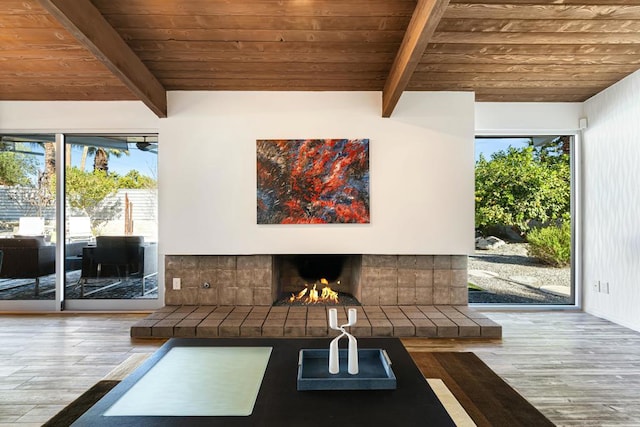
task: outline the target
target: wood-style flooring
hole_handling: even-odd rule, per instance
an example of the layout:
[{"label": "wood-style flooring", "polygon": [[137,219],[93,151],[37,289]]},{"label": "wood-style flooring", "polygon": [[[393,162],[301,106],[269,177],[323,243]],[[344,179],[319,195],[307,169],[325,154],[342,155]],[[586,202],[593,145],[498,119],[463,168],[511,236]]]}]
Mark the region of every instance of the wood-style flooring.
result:
[{"label": "wood-style flooring", "polygon": [[[425,351],[473,351],[488,365],[556,424],[563,426],[640,426],[640,334],[628,329],[580,312],[528,312],[483,312],[490,318],[503,326],[503,338],[491,340],[406,338],[402,340],[410,352]],[[154,352],[164,341],[157,339],[133,339],[128,336],[131,326],[147,314],[28,314],[0,316],[0,426],[39,426],[132,355]]]}]

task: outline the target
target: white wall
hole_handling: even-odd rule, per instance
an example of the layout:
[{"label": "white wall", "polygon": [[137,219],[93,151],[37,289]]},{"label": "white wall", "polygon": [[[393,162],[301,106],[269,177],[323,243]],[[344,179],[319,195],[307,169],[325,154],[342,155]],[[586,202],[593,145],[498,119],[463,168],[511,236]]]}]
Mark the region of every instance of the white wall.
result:
[{"label": "white wall", "polygon": [[157,132],[159,120],[142,102],[134,101],[0,101],[0,132],[58,132],[79,133],[83,132],[98,133],[137,132]]},{"label": "white wall", "polygon": [[[474,209],[473,204],[473,124],[474,110],[473,95],[469,93],[405,93],[391,119],[381,118],[381,93],[375,92],[169,92],[169,118],[160,121],[159,179],[160,185],[160,232],[161,252],[165,254],[342,253],[415,254],[467,254],[473,250]],[[256,225],[256,140],[273,138],[370,138],[370,224],[298,225]]]},{"label": "white wall", "polygon": [[[588,119],[588,127],[583,135],[584,187],[584,298],[585,311],[631,328],[640,331],[640,72],[636,72],[585,102],[584,112]],[[597,281],[605,286],[609,283],[609,293],[597,292]]]},{"label": "white wall", "polygon": [[582,112],[582,103],[538,103],[478,102],[475,108],[475,129],[477,135],[498,136],[564,135],[573,134],[578,130],[578,122]]}]

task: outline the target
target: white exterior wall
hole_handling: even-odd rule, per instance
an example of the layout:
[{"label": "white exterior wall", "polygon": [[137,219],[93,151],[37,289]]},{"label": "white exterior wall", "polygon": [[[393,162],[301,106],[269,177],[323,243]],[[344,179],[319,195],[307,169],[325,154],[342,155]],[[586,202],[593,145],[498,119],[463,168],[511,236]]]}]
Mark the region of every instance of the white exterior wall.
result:
[{"label": "white exterior wall", "polygon": [[636,72],[584,103],[584,113],[588,120],[588,128],[583,132],[584,187],[584,249],[583,253],[584,307],[587,312],[607,319],[636,330],[640,330],[640,72]]}]

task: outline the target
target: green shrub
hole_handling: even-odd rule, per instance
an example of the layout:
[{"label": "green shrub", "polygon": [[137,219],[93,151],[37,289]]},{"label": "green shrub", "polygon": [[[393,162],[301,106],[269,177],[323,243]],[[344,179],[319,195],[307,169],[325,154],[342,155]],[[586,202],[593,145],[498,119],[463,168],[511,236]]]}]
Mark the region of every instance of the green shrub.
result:
[{"label": "green shrub", "polygon": [[564,221],[561,226],[550,226],[531,230],[527,236],[529,244],[529,254],[539,259],[544,263],[557,267],[563,267],[569,265],[571,260],[571,229],[570,222]]},{"label": "green shrub", "polygon": [[484,291],[484,289],[477,285],[471,282],[468,282],[468,290],[471,291]]},{"label": "green shrub", "polygon": [[495,225],[504,225],[526,233],[532,220],[538,223],[550,223],[562,217],[570,208],[570,157],[558,149],[552,152],[547,148],[529,146],[518,149],[510,146],[506,151],[494,152],[488,160],[482,154],[475,165],[475,226],[482,230]]}]

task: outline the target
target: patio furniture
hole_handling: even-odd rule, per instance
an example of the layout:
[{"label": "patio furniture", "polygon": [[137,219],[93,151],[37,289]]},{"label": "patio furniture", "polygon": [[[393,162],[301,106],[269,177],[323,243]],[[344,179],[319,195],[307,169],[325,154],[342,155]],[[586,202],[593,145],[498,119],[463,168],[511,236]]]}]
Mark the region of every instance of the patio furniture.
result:
[{"label": "patio furniture", "polygon": [[79,241],[83,241],[87,242],[95,240],[91,228],[91,219],[87,216],[72,216],[67,218],[67,231],[66,236],[67,240],[71,242]]},{"label": "patio furniture", "polygon": [[81,296],[86,296],[120,284],[121,280],[117,282],[105,285],[96,290],[85,292],[84,288],[88,279],[98,279],[108,277],[116,277],[125,281],[132,277],[140,277],[142,284],[142,296],[154,289],[146,289],[145,279],[157,274],[157,245],[153,243],[145,243],[143,236],[97,236],[95,246],[88,246],[83,248],[81,282]]},{"label": "patio furniture", "polygon": [[15,234],[18,236],[44,236],[45,232],[45,226],[43,217],[19,217],[19,225],[18,232]]},{"label": "patio furniture", "polygon": [[[3,261],[0,270],[0,278],[7,279],[35,279],[35,295],[38,296],[40,292],[39,286],[41,277],[55,273],[55,245],[47,244],[42,236],[31,236],[33,237],[6,238],[0,239],[0,250],[2,254]],[[82,251],[84,244],[80,243],[68,244],[65,246],[66,256],[78,256]]]},{"label": "patio furniture", "polygon": [[42,237],[26,237],[24,238],[10,238],[0,239],[0,249],[3,253],[3,264],[0,270],[0,278],[7,279],[22,279],[27,278],[35,280],[35,295],[39,296],[39,281],[40,277],[55,273],[55,246],[47,245]]}]

